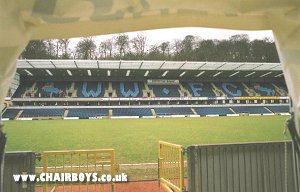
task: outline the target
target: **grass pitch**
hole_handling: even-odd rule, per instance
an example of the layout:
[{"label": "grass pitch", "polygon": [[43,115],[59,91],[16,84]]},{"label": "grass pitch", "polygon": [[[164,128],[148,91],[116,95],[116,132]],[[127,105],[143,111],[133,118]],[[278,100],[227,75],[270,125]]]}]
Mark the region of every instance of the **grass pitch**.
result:
[{"label": "grass pitch", "polygon": [[162,140],[186,146],[194,144],[229,143],[244,142],[267,141],[275,141],[284,139],[283,132],[284,126],[287,116],[243,116],[241,117],[212,117],[190,118],[172,118],[150,119],[112,119],[90,120],[52,120],[30,121],[13,121],[5,122],[5,131],[8,137],[7,151],[16,151],[29,150],[39,152],[53,150],[66,150],[93,149],[112,148],[116,150],[117,159],[118,163],[128,163],[157,162],[158,145],[158,141]]}]

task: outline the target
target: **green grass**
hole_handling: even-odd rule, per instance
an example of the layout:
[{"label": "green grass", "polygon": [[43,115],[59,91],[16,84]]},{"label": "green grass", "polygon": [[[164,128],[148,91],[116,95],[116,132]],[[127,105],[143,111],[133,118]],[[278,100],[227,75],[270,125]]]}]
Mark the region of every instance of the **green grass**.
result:
[{"label": "green grass", "polygon": [[162,140],[186,146],[193,144],[227,143],[283,140],[283,129],[287,116],[245,116],[243,117],[224,117],[180,118],[148,119],[113,119],[91,120],[53,120],[31,121],[13,121],[5,122],[5,131],[8,137],[7,151],[31,150],[36,152],[40,152],[50,150],[65,150],[88,149],[115,148],[118,163],[157,162],[158,141]]}]

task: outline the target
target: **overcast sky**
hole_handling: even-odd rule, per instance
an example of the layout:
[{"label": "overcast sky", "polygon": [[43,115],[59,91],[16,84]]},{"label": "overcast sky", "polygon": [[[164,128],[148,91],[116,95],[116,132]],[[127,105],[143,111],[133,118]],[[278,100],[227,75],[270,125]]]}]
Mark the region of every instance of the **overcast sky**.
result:
[{"label": "overcast sky", "polygon": [[[188,27],[184,28],[176,28],[162,29],[142,31],[126,33],[131,39],[138,33],[143,33],[147,35],[148,39],[147,44],[153,45],[161,43],[165,41],[171,41],[175,39],[182,39],[188,35],[199,36],[203,39],[227,39],[232,36],[238,34],[249,34],[250,40],[257,39],[262,39],[267,37],[273,39],[273,35],[272,31],[268,30],[260,31],[249,31],[233,30],[219,29],[192,27]],[[118,34],[110,35],[95,36],[95,40],[97,47],[100,43],[100,42],[113,36],[117,36]],[[71,40],[70,47],[75,47],[80,38],[75,38]]]}]

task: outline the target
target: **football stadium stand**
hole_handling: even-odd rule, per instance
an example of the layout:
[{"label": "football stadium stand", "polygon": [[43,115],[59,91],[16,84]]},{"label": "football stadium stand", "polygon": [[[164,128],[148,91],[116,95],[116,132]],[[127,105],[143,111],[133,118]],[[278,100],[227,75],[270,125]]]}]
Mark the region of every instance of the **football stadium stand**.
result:
[{"label": "football stadium stand", "polygon": [[284,104],[270,104],[266,105],[256,104],[246,105],[248,104],[243,104],[237,105],[231,106],[233,105],[214,105],[210,106],[204,105],[195,105],[191,106],[187,105],[179,106],[173,107],[175,106],[164,105],[163,107],[157,106],[139,106],[135,107],[123,106],[122,107],[118,106],[104,106],[100,108],[95,108],[95,106],[88,107],[84,106],[73,106],[61,108],[60,106],[56,107],[51,106],[40,108],[42,107],[25,106],[27,107],[12,107],[6,110],[3,114],[3,118],[7,118],[11,120],[18,118],[31,118],[36,119],[40,117],[45,117],[54,118],[52,117],[68,118],[91,119],[95,118],[112,117],[161,117],[168,116],[166,117],[175,116],[230,116],[243,114],[244,115],[256,115],[285,114],[289,112],[289,106]]},{"label": "football stadium stand", "polygon": [[237,113],[239,113],[244,114],[242,113],[250,114],[248,113],[253,114],[264,114],[273,113],[269,110],[265,108],[267,107],[261,106],[239,106],[235,107],[232,107],[232,109]]},{"label": "football stadium stand", "polygon": [[181,96],[179,94],[178,88],[177,86],[169,85],[158,85],[156,86],[149,86],[150,89],[154,91],[153,92],[156,98],[157,97],[177,97]]},{"label": "football stadium stand", "polygon": [[3,118],[7,118],[11,120],[15,119],[18,114],[20,111],[20,109],[6,109],[3,114],[2,117]]},{"label": "football stadium stand", "polygon": [[51,117],[62,117],[64,114],[64,109],[55,109],[49,108],[45,108],[43,109],[24,109],[22,113],[21,112],[20,117]]},{"label": "football stadium stand", "polygon": [[[66,96],[71,97],[84,97],[89,98],[89,97],[93,98],[98,97],[103,97],[105,88],[106,88],[105,83],[101,82],[75,82],[77,83],[73,82],[70,84],[73,86],[67,87],[67,89],[69,94]],[[74,87],[75,85],[75,89]],[[72,90],[74,91],[71,91]]]},{"label": "football stadium stand", "polygon": [[268,109],[272,111],[274,113],[287,113],[289,110],[289,106],[269,106]]},{"label": "football stadium stand", "polygon": [[116,86],[117,97],[142,97],[142,83],[140,82],[136,82],[128,83],[130,82],[123,83],[125,82],[119,82],[118,84],[117,82],[115,88]]},{"label": "football stadium stand", "polygon": [[216,97],[216,96],[212,90],[213,90],[209,83],[195,82],[188,82],[186,86],[187,88],[190,92],[193,97]]},{"label": "football stadium stand", "polygon": [[233,114],[236,112],[233,112],[233,111],[228,108],[230,107],[195,107],[194,110],[201,116],[209,116],[214,115],[225,116],[229,114]]},{"label": "football stadium stand", "polygon": [[98,108],[71,108],[67,110],[69,111],[68,112],[67,117],[77,117],[81,119],[86,119],[94,117],[97,117],[108,116],[108,109]]},{"label": "football stadium stand", "polygon": [[145,116],[152,116],[151,109],[149,108],[114,108],[112,111],[113,116],[136,116],[140,117]]},{"label": "football stadium stand", "polygon": [[33,118],[31,119],[74,118],[82,119],[93,118],[113,118],[118,117],[122,118],[131,117],[140,118],[144,117],[209,116],[258,115],[287,114],[289,110],[289,99],[280,64],[276,63],[244,63],[186,62],[151,61],[88,61],[88,66],[83,66],[86,61],[62,60],[18,60],[17,77],[14,83],[14,89],[10,89],[8,96],[9,105],[2,112],[2,117],[7,120]]},{"label": "football stadium stand", "polygon": [[165,107],[163,108],[155,108],[155,111],[158,116],[164,116],[181,115],[192,115],[194,114],[190,107]]},{"label": "football stadium stand", "polygon": [[[104,97],[131,98],[129,97],[138,98],[144,97],[142,93],[147,91],[143,84],[148,85],[148,88],[153,91],[152,97],[180,97],[180,87],[173,85],[149,85],[144,82],[114,82],[111,89],[117,93],[115,94],[105,94],[106,86],[111,82],[102,82],[94,81],[88,82],[85,81],[81,82],[24,82],[15,93],[13,97],[18,98],[36,98],[67,97],[90,98],[102,98]],[[191,95],[193,97],[207,97],[212,98],[225,96],[230,97],[253,96],[287,96],[287,91],[283,88],[279,88],[280,85],[272,83],[254,83],[250,85],[245,83],[217,83],[189,82],[184,82],[182,88],[188,92],[187,95]]]}]

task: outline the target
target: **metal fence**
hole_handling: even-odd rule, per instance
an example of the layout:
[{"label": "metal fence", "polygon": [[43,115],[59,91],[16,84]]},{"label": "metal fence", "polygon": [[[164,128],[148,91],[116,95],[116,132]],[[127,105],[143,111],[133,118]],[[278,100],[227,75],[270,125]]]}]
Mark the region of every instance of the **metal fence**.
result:
[{"label": "metal fence", "polygon": [[[115,151],[112,149],[99,149],[97,150],[84,150],[62,151],[49,151],[43,152],[42,156],[43,162],[43,172],[46,173],[97,173],[98,175],[105,174],[110,174],[113,178],[117,171],[117,167],[115,159]],[[114,182],[109,182],[109,189],[107,189],[107,183],[106,185],[96,182],[72,183],[74,182],[61,182],[57,183],[43,183],[43,191],[45,192],[58,190],[63,191],[114,191]]]},{"label": "metal fence", "polygon": [[193,192],[295,192],[295,186],[293,170],[293,159],[291,142],[268,142],[266,143],[225,144],[217,145],[204,145],[190,146],[187,148],[188,164],[188,170],[189,190]]},{"label": "metal fence", "polygon": [[166,191],[173,192],[173,191],[180,192],[185,191],[184,184],[184,166],[183,147],[180,145],[170,143],[161,141],[159,141],[159,178],[160,185],[165,188]]},{"label": "metal fence", "polygon": [[[5,154],[5,158],[4,162],[5,166],[4,168],[3,183],[3,191],[8,192],[34,192],[35,190],[35,183],[33,182],[15,182],[13,175],[16,174],[18,175],[23,174],[35,174],[35,167],[36,155],[34,152],[28,151],[23,151],[19,152],[6,152]],[[1,178],[1,173],[0,176]]]}]

